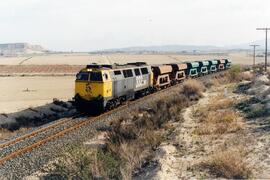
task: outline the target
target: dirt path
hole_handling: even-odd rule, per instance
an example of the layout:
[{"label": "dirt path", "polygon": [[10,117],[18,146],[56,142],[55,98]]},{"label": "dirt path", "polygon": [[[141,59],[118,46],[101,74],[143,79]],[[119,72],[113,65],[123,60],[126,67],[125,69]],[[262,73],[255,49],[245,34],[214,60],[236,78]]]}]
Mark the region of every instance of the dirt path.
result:
[{"label": "dirt path", "polygon": [[161,144],[158,155],[157,159],[159,160],[160,164],[160,170],[156,174],[153,179],[183,179],[198,178],[198,176],[192,172],[191,168],[194,164],[198,163],[201,157],[200,154],[201,146],[197,143],[196,138],[193,132],[196,126],[196,123],[193,118],[192,115],[193,108],[196,106],[200,106],[206,104],[209,99],[208,93],[204,93],[204,98],[200,99],[198,103],[185,109],[182,114],[183,116],[184,122],[176,125],[175,134],[178,134],[174,138],[174,140],[170,142],[166,142]]}]

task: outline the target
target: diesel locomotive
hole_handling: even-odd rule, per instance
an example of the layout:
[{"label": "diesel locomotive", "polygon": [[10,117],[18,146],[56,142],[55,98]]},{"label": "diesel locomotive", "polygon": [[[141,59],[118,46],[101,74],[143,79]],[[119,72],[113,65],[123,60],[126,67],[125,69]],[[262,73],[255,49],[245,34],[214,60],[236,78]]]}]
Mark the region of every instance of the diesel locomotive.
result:
[{"label": "diesel locomotive", "polygon": [[149,65],[143,62],[128,63],[123,65],[117,64],[110,65],[104,64],[89,64],[76,75],[75,88],[75,94],[74,99],[76,108],[81,111],[99,113],[103,111],[112,109],[118,106],[123,102],[147,95],[156,91],[163,89],[181,82],[187,78],[193,78],[211,73],[228,69],[231,67],[231,60],[227,59],[221,59],[217,60],[209,60],[190,62],[175,63],[160,65]]}]

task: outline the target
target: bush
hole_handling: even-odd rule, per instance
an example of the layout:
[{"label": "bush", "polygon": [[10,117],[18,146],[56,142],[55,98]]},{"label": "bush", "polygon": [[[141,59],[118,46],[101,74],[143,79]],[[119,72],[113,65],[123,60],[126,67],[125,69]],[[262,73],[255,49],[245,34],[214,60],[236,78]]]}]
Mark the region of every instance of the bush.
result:
[{"label": "bush", "polygon": [[118,180],[116,179],[121,179],[121,175],[120,166],[121,161],[113,154],[107,151],[98,151],[97,154],[97,161],[98,165],[97,166],[99,170],[101,175],[109,179],[113,179]]},{"label": "bush", "polygon": [[207,107],[209,112],[209,110],[214,111],[222,109],[226,109],[232,107],[234,104],[235,103],[233,99],[232,98],[228,98],[224,99],[226,98],[221,94],[217,96],[211,100],[210,101]]},{"label": "bush", "polygon": [[241,80],[240,74],[241,72],[241,66],[239,65],[233,65],[229,71],[228,72],[228,78],[230,82],[233,82]]},{"label": "bush", "polygon": [[91,151],[87,148],[83,146],[79,145],[80,146],[72,146],[63,154],[62,154],[57,163],[53,163],[55,168],[52,172],[49,173],[53,176],[59,177],[57,178],[59,179],[80,179],[84,180],[93,178],[92,167],[94,163],[95,152]]},{"label": "bush", "polygon": [[256,118],[265,116],[269,114],[266,108],[262,107],[263,108],[258,108],[252,109],[252,110],[248,112],[247,117],[248,118]]},{"label": "bush", "polygon": [[187,97],[192,100],[194,99],[196,100],[202,97],[203,97],[203,93],[204,87],[202,83],[196,80],[190,79],[186,81],[183,84],[183,86],[181,92],[182,93]]},{"label": "bush", "polygon": [[237,120],[238,117],[236,113],[230,110],[223,110],[225,111],[214,112],[212,111],[203,115],[201,118],[202,118],[203,124],[202,124],[195,129],[194,133],[198,135],[203,135],[218,134],[222,134],[227,133],[234,132],[241,129],[241,124]]},{"label": "bush", "polygon": [[210,157],[208,161],[202,163],[203,167],[209,169],[211,173],[218,177],[221,177],[231,179],[245,179],[250,177],[252,173],[251,169],[246,161],[245,161],[247,153],[243,147],[236,147],[228,150],[222,151],[221,152],[217,151],[216,152],[215,154]]},{"label": "bush", "polygon": [[97,150],[85,147],[84,145],[75,145],[68,147],[68,150],[63,153],[59,158],[56,163],[53,164],[54,167],[53,170],[49,170],[49,175],[47,175],[47,179],[72,179],[85,180],[98,178],[102,177],[108,179],[120,179],[121,175],[120,168],[120,160],[116,158],[113,154],[109,152],[105,152],[101,150]]}]

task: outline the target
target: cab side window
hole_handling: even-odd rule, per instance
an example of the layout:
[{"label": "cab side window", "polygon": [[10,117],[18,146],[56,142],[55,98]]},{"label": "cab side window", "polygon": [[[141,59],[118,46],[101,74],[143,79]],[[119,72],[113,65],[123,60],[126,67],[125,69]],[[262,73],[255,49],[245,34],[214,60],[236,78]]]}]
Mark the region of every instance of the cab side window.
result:
[{"label": "cab side window", "polygon": [[148,69],[146,68],[141,68],[141,71],[143,75],[146,74],[148,74]]},{"label": "cab side window", "polygon": [[121,75],[121,71],[120,70],[116,70],[115,72],[114,70],[114,75]]},{"label": "cab side window", "polygon": [[103,76],[104,80],[108,80],[108,78],[109,78],[107,73],[104,73]]},{"label": "cab side window", "polygon": [[123,73],[125,78],[132,77],[133,77],[133,73],[131,69],[127,69],[129,70],[123,70]]},{"label": "cab side window", "polygon": [[135,73],[136,76],[140,76],[141,74],[139,69],[134,69]]}]

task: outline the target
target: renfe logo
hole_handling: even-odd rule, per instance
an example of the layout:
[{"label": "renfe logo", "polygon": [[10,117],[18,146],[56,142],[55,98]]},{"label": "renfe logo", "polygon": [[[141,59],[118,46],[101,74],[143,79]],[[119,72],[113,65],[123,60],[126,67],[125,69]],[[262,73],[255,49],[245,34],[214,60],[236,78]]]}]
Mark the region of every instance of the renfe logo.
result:
[{"label": "renfe logo", "polygon": [[90,94],[92,94],[92,90],[90,84],[91,83],[87,83],[85,87],[85,91]]},{"label": "renfe logo", "polygon": [[135,87],[137,88],[142,87],[146,85],[147,85],[147,81],[142,78],[144,77],[140,76],[136,76],[136,83]]}]

